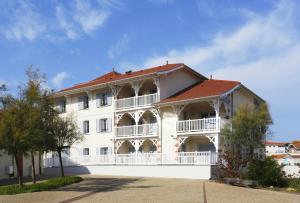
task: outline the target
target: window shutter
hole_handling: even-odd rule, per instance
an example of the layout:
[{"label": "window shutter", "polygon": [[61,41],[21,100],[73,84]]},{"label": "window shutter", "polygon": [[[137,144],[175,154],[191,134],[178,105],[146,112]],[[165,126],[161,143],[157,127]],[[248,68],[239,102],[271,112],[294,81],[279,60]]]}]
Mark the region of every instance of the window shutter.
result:
[{"label": "window shutter", "polygon": [[100,119],[97,119],[96,122],[96,130],[98,134],[100,131]]},{"label": "window shutter", "polygon": [[84,101],[83,97],[79,97],[78,100],[78,104],[79,110],[82,110],[84,107]]},{"label": "window shutter", "polygon": [[108,153],[109,155],[112,154],[112,147],[108,147]]},{"label": "window shutter", "polygon": [[84,133],[84,121],[80,121],[79,126],[81,134],[82,133]]},{"label": "window shutter", "polygon": [[83,150],[85,149],[81,148],[79,149],[78,150],[78,154],[79,156],[83,156]]},{"label": "window shutter", "polygon": [[96,148],[96,155],[100,155],[100,148]]},{"label": "window shutter", "polygon": [[96,94],[96,107],[99,108],[100,106],[101,98],[101,94]]},{"label": "window shutter", "polygon": [[107,105],[112,105],[112,93],[110,92],[106,94],[107,100]]},{"label": "window shutter", "polygon": [[111,132],[112,128],[112,119],[111,118],[107,118],[107,132]]}]

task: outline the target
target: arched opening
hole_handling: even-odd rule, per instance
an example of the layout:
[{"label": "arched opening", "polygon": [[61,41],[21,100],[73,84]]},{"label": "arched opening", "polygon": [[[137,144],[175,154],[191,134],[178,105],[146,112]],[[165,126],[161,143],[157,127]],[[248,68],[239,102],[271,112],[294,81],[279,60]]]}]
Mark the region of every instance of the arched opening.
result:
[{"label": "arched opening", "polygon": [[148,111],[145,111],[139,120],[138,124],[140,125],[145,124],[150,124],[157,123],[157,120],[153,113],[151,111],[147,110]]},{"label": "arched opening", "polygon": [[180,152],[196,152],[211,151],[215,152],[216,150],[215,145],[211,142],[210,141],[207,137],[201,136],[192,136],[188,138],[187,138],[184,143],[182,143],[179,149]]},{"label": "arched opening", "polygon": [[216,115],[216,113],[213,107],[207,102],[199,102],[197,103],[192,103],[187,105],[182,111],[179,116],[179,120],[187,120],[198,119],[215,117]]},{"label": "arched opening", "polygon": [[134,147],[130,142],[126,140],[127,141],[124,141],[122,145],[120,147],[117,152],[117,154],[126,154],[133,153],[135,152],[135,148]]},{"label": "arched opening", "polygon": [[131,115],[127,113],[125,113],[119,121],[117,125],[118,127],[125,126],[135,125],[135,121]]},{"label": "arched opening", "polygon": [[150,79],[145,81],[144,81],[142,85],[139,90],[138,95],[139,96],[144,95],[157,93],[157,87],[154,82],[154,81]]},{"label": "arched opening", "polygon": [[139,152],[144,153],[153,153],[157,152],[157,148],[153,143],[151,140],[147,139],[148,140],[145,140],[141,146],[139,148]]},{"label": "arched opening", "polygon": [[135,96],[135,92],[131,85],[129,84],[125,84],[127,85],[123,86],[119,93],[117,97],[117,99],[122,99],[126,98],[133,97]]}]

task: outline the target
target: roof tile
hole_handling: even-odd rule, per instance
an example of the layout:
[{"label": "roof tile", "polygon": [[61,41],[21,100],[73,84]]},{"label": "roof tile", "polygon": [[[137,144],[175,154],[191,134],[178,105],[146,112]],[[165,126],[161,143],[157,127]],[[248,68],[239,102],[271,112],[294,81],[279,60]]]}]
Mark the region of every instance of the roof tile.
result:
[{"label": "roof tile", "polygon": [[236,81],[218,80],[211,79],[209,80],[204,80],[203,82],[197,83],[179,92],[174,95],[167,98],[159,102],[158,104],[181,101],[200,98],[214,96],[218,96],[229,91],[234,88],[241,83]]}]

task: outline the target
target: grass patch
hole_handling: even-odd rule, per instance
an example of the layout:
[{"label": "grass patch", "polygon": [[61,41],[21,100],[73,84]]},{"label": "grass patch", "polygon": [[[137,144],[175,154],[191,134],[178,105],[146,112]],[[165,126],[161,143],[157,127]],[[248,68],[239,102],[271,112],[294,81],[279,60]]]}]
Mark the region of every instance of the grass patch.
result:
[{"label": "grass patch", "polygon": [[77,176],[68,176],[64,177],[56,178],[51,179],[41,182],[34,184],[25,184],[24,187],[20,188],[19,187],[17,184],[5,186],[0,186],[0,195],[9,195],[23,193],[29,193],[33,192],[46,191],[58,188],[64,186],[68,185],[82,181],[82,178]]},{"label": "grass patch", "polygon": [[300,192],[300,178],[296,179],[288,179],[288,187],[294,189],[294,191]]}]

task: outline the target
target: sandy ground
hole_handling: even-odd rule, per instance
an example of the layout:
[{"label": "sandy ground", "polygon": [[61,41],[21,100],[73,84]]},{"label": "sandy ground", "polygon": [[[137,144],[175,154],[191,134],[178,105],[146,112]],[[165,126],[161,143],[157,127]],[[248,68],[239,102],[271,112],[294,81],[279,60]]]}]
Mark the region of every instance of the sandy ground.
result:
[{"label": "sandy ground", "polygon": [[59,202],[63,203],[74,202],[162,202],[166,203],[170,202],[174,203],[178,202],[185,203],[192,202],[215,203],[243,203],[258,202],[267,203],[271,202],[298,203],[300,202],[300,195],[252,189],[243,188],[196,180],[170,179],[146,178],[120,177],[96,176],[82,176],[86,179],[80,183],[75,184],[52,191],[13,195],[6,195],[0,196],[0,202]]}]

